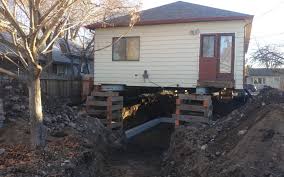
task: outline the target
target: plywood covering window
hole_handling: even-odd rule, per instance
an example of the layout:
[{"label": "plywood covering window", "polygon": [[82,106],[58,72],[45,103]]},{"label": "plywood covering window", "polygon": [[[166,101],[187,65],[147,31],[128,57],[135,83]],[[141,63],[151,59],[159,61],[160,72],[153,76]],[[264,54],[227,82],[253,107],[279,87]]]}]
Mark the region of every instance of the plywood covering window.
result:
[{"label": "plywood covering window", "polygon": [[120,38],[115,37],[114,39],[113,37],[113,43],[114,43],[112,51],[112,60],[115,61],[138,61],[140,56],[140,37],[125,37],[118,39]]}]

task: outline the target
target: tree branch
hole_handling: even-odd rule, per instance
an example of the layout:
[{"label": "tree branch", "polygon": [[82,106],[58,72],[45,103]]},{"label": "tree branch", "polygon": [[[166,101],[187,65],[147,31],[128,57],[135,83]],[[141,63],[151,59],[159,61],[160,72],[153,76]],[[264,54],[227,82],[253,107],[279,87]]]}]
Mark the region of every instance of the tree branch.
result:
[{"label": "tree branch", "polygon": [[18,75],[12,72],[0,67],[0,73],[7,75],[13,78],[18,79],[19,78]]},{"label": "tree branch", "polygon": [[16,20],[9,10],[7,6],[6,1],[2,0],[1,0],[2,4],[4,8],[5,9],[1,8],[0,11],[1,14],[2,12],[2,15],[6,17],[14,28],[18,31],[23,39],[27,38],[26,37],[25,33],[24,32],[17,21]]}]

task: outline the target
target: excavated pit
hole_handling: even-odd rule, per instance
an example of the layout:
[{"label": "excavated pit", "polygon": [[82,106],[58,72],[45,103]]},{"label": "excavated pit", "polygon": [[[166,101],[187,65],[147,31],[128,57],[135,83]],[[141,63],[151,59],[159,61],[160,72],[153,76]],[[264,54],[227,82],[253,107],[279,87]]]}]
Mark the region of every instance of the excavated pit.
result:
[{"label": "excavated pit", "polygon": [[106,170],[104,177],[149,177],[160,176],[161,168],[162,165],[164,152],[169,148],[171,134],[173,133],[174,129],[174,124],[167,124],[163,123],[149,130],[130,139],[126,141],[123,149],[113,150],[108,156]]},{"label": "excavated pit", "polygon": [[[129,139],[124,142],[124,147],[120,149],[116,149],[107,155],[108,157],[106,161],[106,170],[102,177],[159,177],[163,176],[162,172],[162,168],[165,164],[164,160],[165,154],[168,150],[170,145],[172,133],[174,133],[175,128],[174,124],[166,123],[162,123],[150,129],[149,129],[144,132]],[[144,123],[160,117],[171,117],[171,115],[175,110],[175,97],[171,95],[154,94],[147,97],[145,97],[139,102],[134,104],[126,109],[124,110],[128,112],[124,115],[127,115],[124,120],[125,130],[128,130],[134,127],[136,127]],[[213,100],[216,110],[214,115],[218,118],[227,114],[233,110],[244,104],[235,100],[230,102],[222,103],[217,100]],[[226,109],[222,109],[219,105],[226,105]]]}]

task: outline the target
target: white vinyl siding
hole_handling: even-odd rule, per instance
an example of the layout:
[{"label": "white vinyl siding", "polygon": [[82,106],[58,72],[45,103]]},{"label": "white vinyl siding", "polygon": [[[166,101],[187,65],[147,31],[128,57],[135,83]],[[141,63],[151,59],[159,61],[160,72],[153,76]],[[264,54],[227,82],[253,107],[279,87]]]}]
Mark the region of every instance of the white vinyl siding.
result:
[{"label": "white vinyl siding", "polygon": [[[234,77],[237,89],[241,89],[243,86],[244,36],[244,21],[226,21],[222,22],[210,22],[188,23],[163,25],[141,26],[137,26],[128,32],[129,28],[125,27],[98,29],[96,31],[95,49],[99,49],[111,44],[113,37],[124,35],[127,37],[140,37],[140,56],[139,61],[134,62],[130,61],[112,62],[112,46],[95,52],[95,85],[106,84],[124,84],[130,86],[157,86],[154,84],[165,87],[196,87],[199,76],[199,63],[200,41],[200,35],[192,35],[191,30],[199,30],[200,34],[213,33],[235,33],[235,50]],[[144,70],[148,70],[150,82],[143,79]]]}]

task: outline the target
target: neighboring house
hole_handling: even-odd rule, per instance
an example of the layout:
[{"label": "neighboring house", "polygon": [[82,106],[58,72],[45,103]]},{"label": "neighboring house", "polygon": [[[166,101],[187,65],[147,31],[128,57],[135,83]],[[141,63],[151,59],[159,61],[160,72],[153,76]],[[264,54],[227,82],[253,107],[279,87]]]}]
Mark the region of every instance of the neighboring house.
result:
[{"label": "neighboring house", "polygon": [[[81,45],[78,44],[72,41],[68,41],[68,45],[66,40],[62,39],[58,39],[55,43],[53,47],[52,56],[53,54],[53,61],[52,65],[48,71],[48,73],[50,73],[62,76],[73,76],[71,75],[78,76],[93,73],[94,71],[93,54],[90,53],[92,52],[87,51],[86,57],[83,59],[81,55],[82,49]],[[41,61],[44,65],[45,63],[46,59],[42,59]]]},{"label": "neighboring house", "polygon": [[[88,50],[86,56],[83,60],[81,56],[82,47],[78,44],[72,41],[68,41],[68,51],[66,45],[66,40],[58,39],[55,43],[52,50],[52,57],[53,61],[50,67],[42,74],[49,74],[61,76],[78,76],[92,73],[94,72],[93,65],[94,67],[93,60],[93,54],[90,52]],[[0,58],[0,65],[3,67],[16,72],[18,71],[18,67],[3,58]],[[18,56],[8,48],[3,45],[0,45],[0,54],[3,53],[7,54],[10,58],[14,59]],[[47,59],[40,56],[40,64],[44,66],[47,62]],[[2,31],[1,36],[3,36],[7,39],[9,39],[8,33],[3,33]]]},{"label": "neighboring house", "polygon": [[256,86],[257,89],[261,89],[265,86],[270,86],[270,87],[284,90],[284,68],[276,69],[258,68],[249,68],[248,71],[246,80],[247,84],[251,84]]},{"label": "neighboring house", "polygon": [[[97,23],[87,27],[95,31],[96,38],[95,43],[95,63],[94,81],[95,85],[107,85],[111,84],[128,86],[151,87],[170,87],[195,88],[199,86],[203,87],[228,88],[242,89],[244,80],[244,60],[249,44],[253,16],[245,14],[199,5],[179,1],[177,2],[143,11],[140,13],[140,20],[131,31],[129,25],[129,16],[118,17],[107,24]],[[106,46],[113,43],[112,47],[100,50]]]}]

